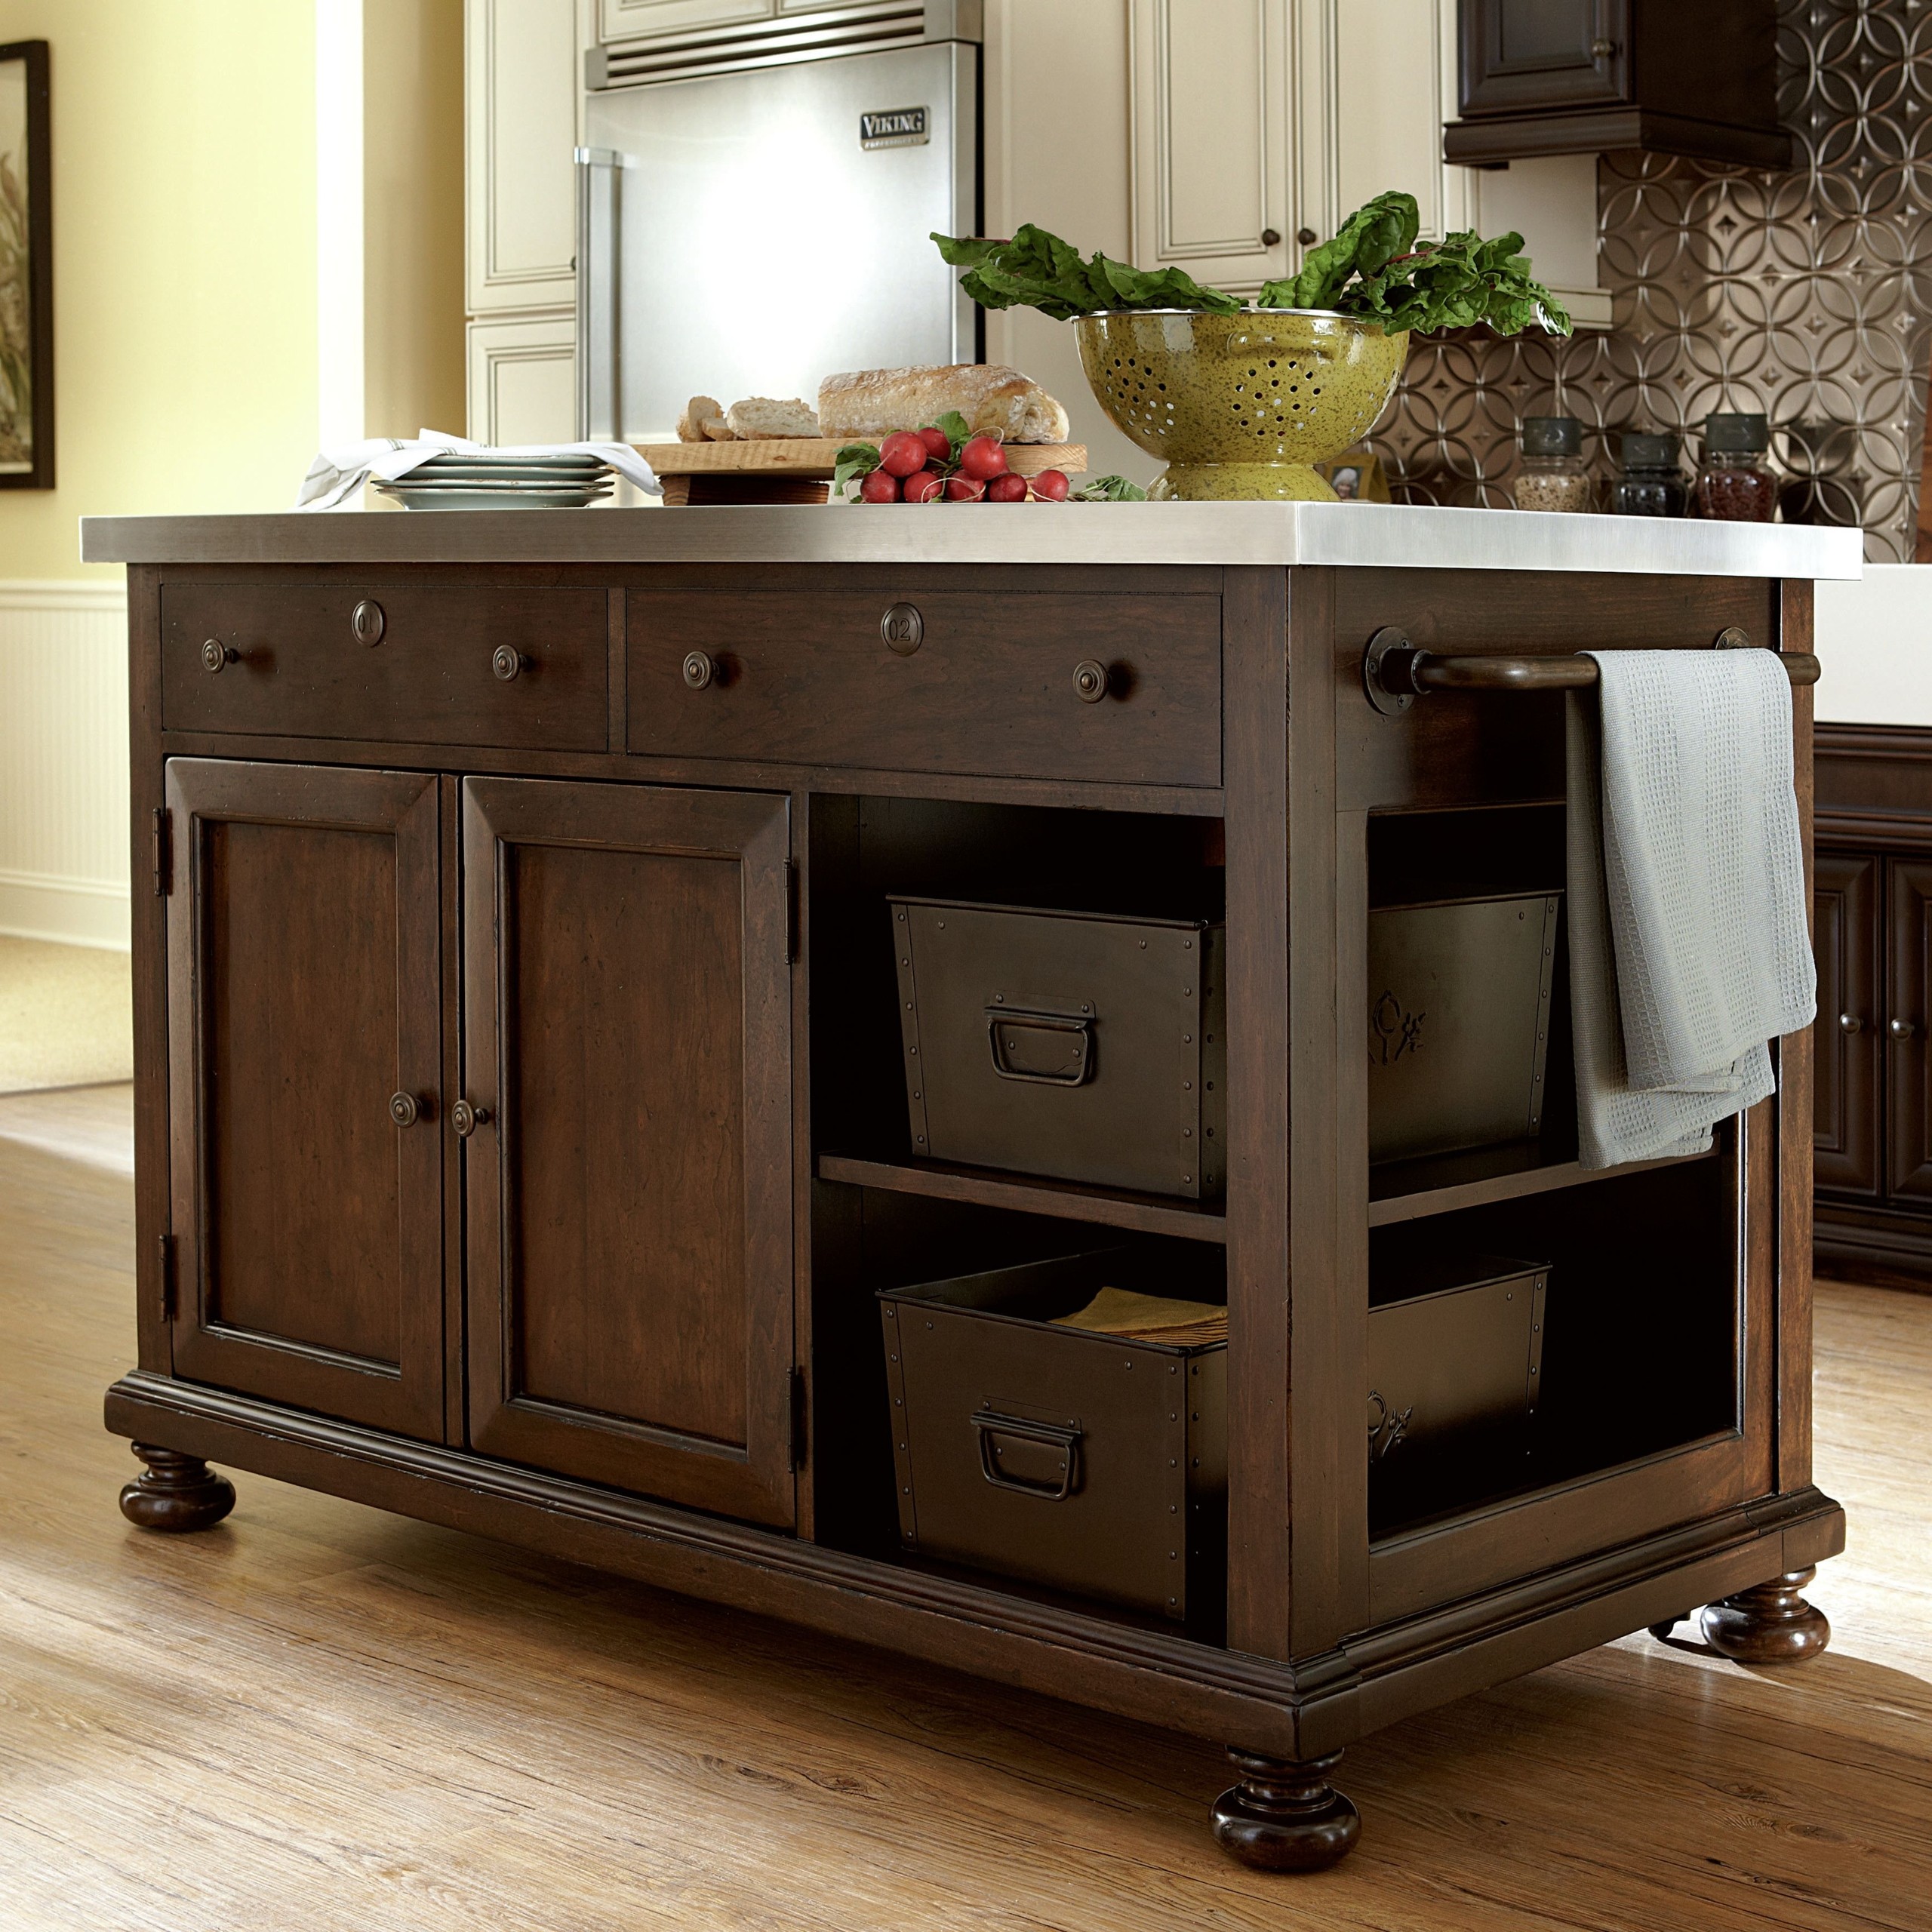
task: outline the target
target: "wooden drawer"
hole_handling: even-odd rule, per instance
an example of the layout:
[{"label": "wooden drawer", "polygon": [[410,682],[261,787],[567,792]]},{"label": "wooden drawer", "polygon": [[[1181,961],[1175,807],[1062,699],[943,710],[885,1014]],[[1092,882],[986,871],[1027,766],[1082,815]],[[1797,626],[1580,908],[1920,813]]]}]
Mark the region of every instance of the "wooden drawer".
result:
[{"label": "wooden drawer", "polygon": [[[602,590],[176,583],[162,589],[162,714],[167,729],[537,749],[605,750],[608,744],[607,593]],[[515,676],[498,674],[514,661]]]},{"label": "wooden drawer", "polygon": [[[632,752],[953,774],[1214,787],[1221,783],[1220,604],[1214,595],[946,591],[918,587],[902,595],[842,590],[803,598],[783,591],[634,590],[626,595],[628,748]],[[1090,661],[1106,669],[1105,693],[1090,703],[1076,689],[1076,668]]]}]

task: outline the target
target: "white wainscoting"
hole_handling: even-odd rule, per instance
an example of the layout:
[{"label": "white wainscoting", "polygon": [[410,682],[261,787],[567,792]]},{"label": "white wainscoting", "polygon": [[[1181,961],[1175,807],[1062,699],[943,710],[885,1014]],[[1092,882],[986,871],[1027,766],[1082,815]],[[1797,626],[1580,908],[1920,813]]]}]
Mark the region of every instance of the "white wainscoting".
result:
[{"label": "white wainscoting", "polygon": [[113,582],[0,580],[0,933],[124,949],[129,945],[129,809],[125,595]]}]

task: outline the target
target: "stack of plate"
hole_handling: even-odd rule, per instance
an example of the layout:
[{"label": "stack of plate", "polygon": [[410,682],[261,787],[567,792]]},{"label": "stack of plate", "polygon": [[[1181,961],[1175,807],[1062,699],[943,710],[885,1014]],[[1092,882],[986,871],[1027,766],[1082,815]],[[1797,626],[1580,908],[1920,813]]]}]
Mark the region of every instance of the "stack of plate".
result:
[{"label": "stack of plate", "polygon": [[612,486],[608,467],[594,454],[571,453],[552,455],[454,452],[431,458],[395,481],[377,480],[372,487],[411,509],[491,509],[583,507],[608,494]]}]

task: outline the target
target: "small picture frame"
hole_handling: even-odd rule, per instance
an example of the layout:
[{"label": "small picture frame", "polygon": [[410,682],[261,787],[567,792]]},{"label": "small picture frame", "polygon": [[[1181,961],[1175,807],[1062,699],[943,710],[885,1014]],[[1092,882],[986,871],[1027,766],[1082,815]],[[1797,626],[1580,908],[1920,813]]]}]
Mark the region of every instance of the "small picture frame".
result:
[{"label": "small picture frame", "polygon": [[1362,445],[1327,461],[1315,463],[1312,467],[1330,483],[1340,500],[1389,503],[1392,500],[1387,478],[1379,457],[1370,448]]},{"label": "small picture frame", "polygon": [[54,486],[54,389],[49,43],[38,39],[0,45],[0,488],[51,490]]}]

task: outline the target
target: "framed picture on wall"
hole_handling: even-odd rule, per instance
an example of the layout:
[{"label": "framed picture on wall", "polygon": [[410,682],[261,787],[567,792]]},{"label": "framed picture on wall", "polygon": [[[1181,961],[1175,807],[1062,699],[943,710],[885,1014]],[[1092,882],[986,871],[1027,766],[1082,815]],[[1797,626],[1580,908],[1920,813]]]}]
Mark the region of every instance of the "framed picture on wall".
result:
[{"label": "framed picture on wall", "polygon": [[54,485],[49,46],[44,40],[0,45],[0,488],[51,489]]}]

